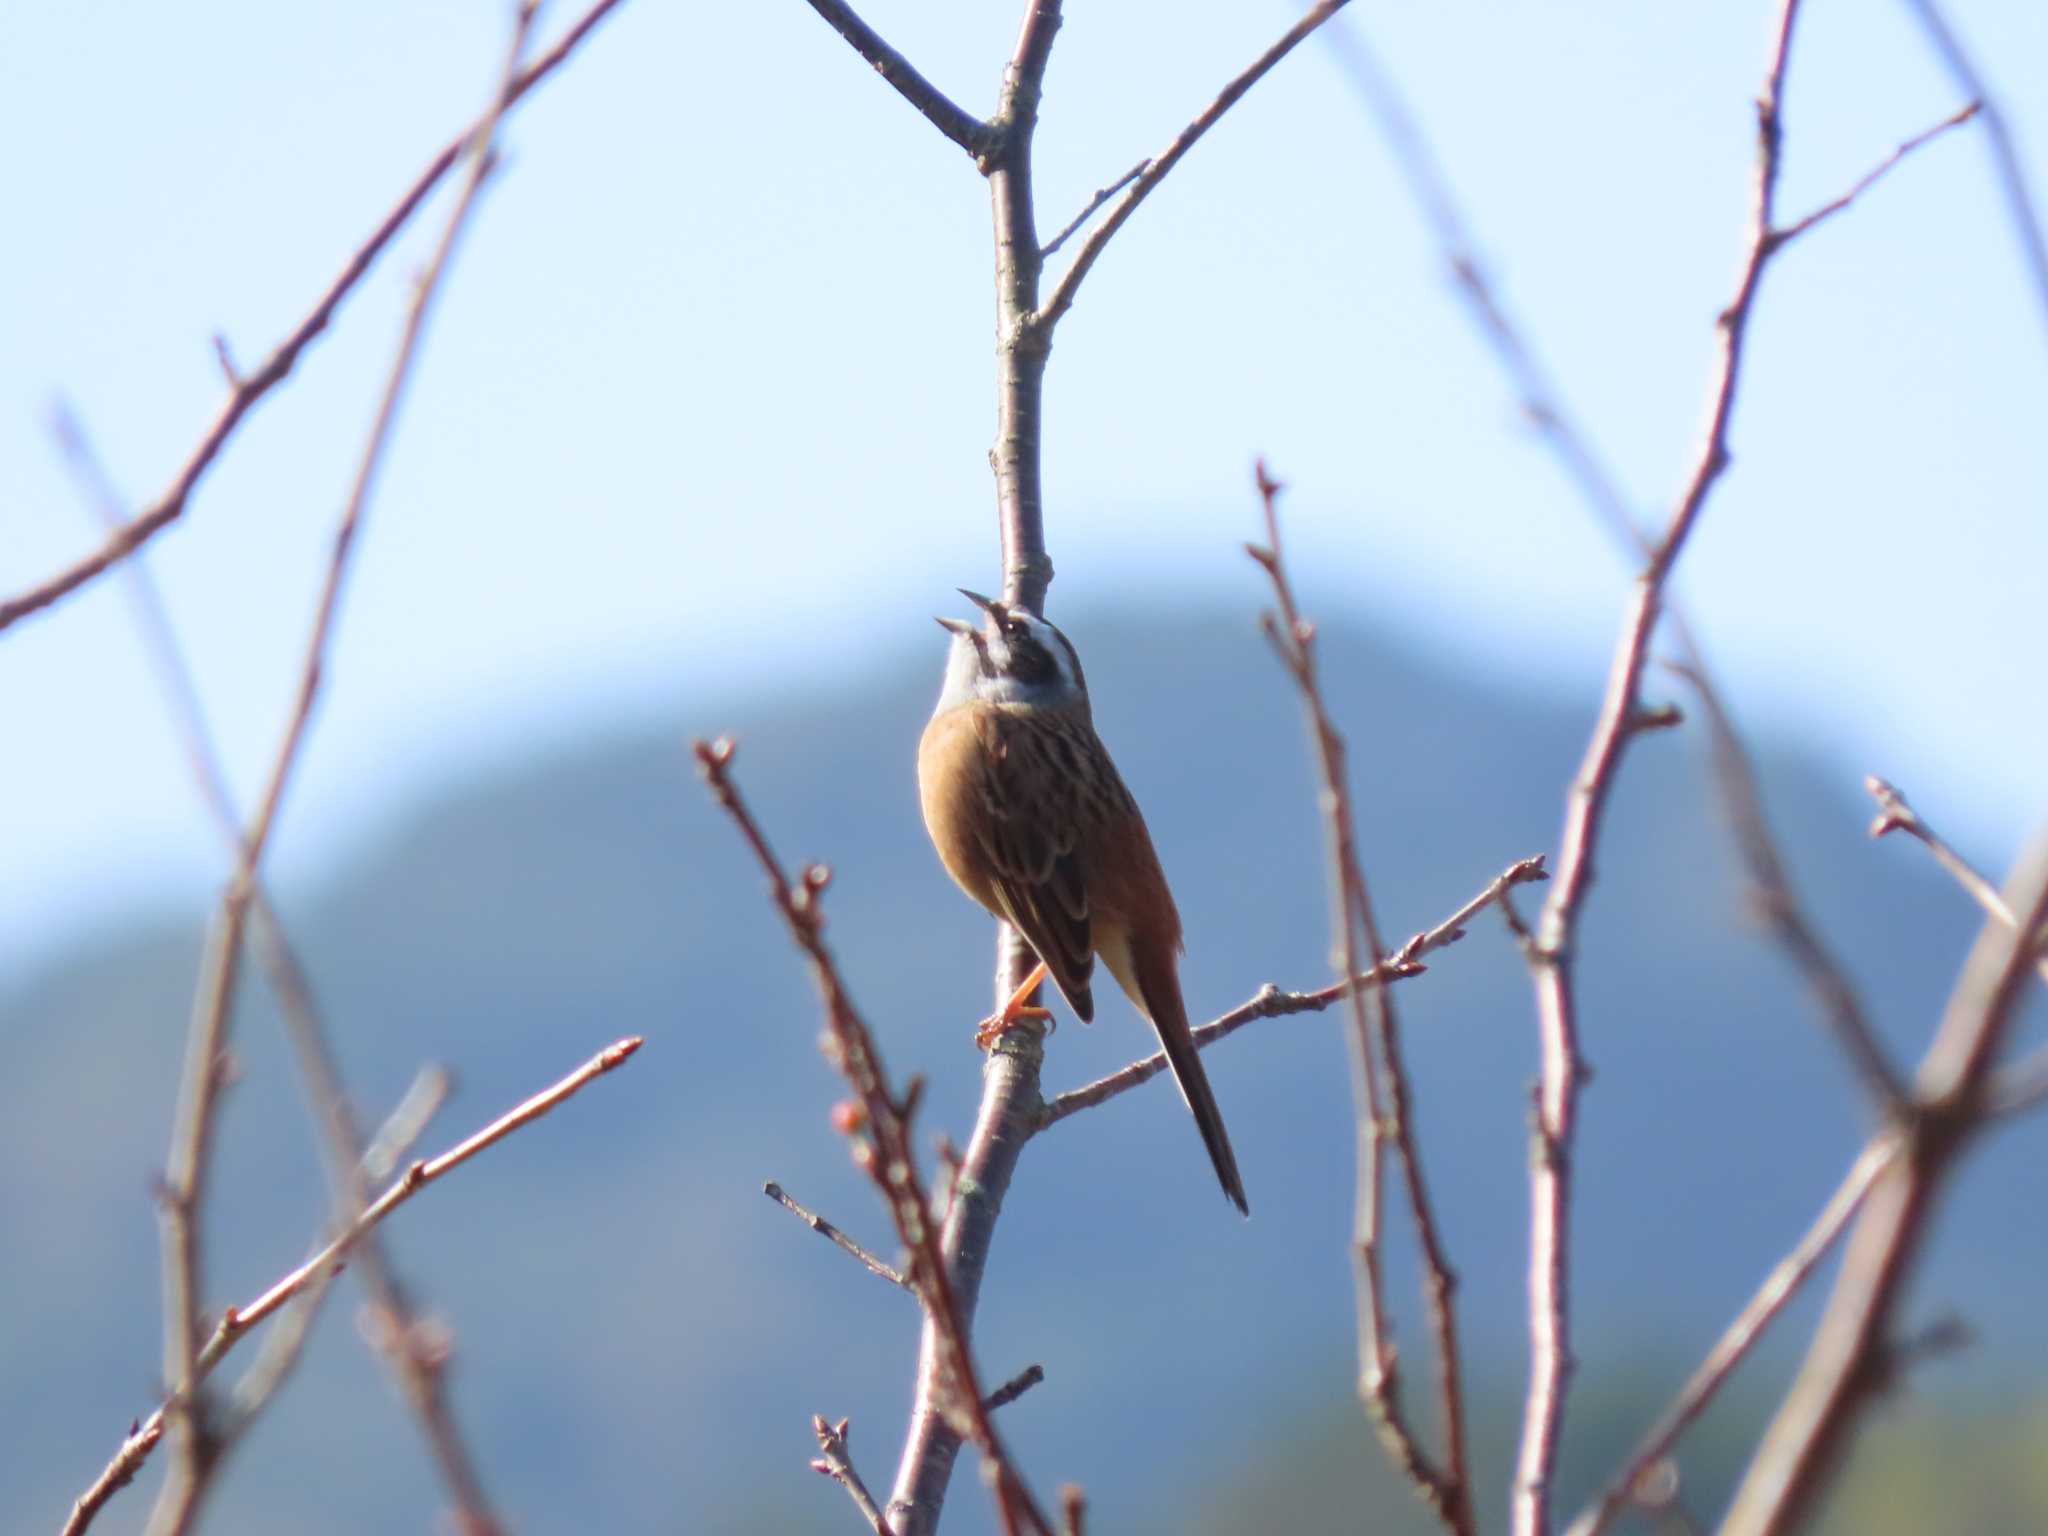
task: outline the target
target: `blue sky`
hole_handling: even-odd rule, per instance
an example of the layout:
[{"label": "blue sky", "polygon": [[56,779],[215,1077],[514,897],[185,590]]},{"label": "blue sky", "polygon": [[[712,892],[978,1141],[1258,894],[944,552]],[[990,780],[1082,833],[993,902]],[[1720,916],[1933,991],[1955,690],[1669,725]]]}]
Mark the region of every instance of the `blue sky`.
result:
[{"label": "blue sky", "polygon": [[[368,524],[315,734],[275,844],[283,876],[309,877],[412,792],[494,758],[713,694],[912,664],[952,586],[994,583],[990,282],[986,184],[797,0],[720,8],[633,0],[507,125],[508,160],[461,249]],[[1366,112],[1328,51],[1312,41],[1240,104],[1119,234],[1057,335],[1045,447],[1055,612],[1138,599],[1257,606],[1249,462],[1263,452],[1294,487],[1287,508],[1312,607],[1386,620],[1440,651],[1592,711],[1631,574],[1525,428]],[[1677,583],[1748,727],[1799,729],[1853,783],[1881,771],[1994,870],[2048,804],[2040,629],[2048,598],[2048,325],[2027,285],[1978,135],[1939,141],[1774,265],[1759,308],[1727,476]],[[162,489],[222,399],[213,333],[251,363],[292,325],[428,157],[485,99],[503,44],[503,4],[76,5],[21,10],[0,53],[0,190],[11,213],[0,276],[0,589],[19,591],[90,547],[97,531],[47,432],[49,402],[70,399],[132,502]],[[1358,1],[1349,24],[1372,42],[1432,140],[1499,288],[1644,515],[1662,517],[1689,462],[1740,240],[1768,9],[1492,1],[1464,7]],[[107,912],[205,896],[222,867],[116,580],[1,635],[0,965],[16,964]],[[239,787],[254,792],[284,716],[327,547],[439,202],[236,440],[185,516],[150,552]],[[1288,21],[1285,7],[1073,6],[1057,45],[1037,148],[1043,228],[1166,141]],[[1782,207],[1795,214],[1838,192],[1896,143],[1961,105],[1900,5],[1813,2],[1793,52]],[[965,106],[988,110],[1018,8],[898,2],[863,12]],[[2031,175],[2048,172],[2048,9],[2020,0],[1972,0],[1950,10],[2002,94]]]}]

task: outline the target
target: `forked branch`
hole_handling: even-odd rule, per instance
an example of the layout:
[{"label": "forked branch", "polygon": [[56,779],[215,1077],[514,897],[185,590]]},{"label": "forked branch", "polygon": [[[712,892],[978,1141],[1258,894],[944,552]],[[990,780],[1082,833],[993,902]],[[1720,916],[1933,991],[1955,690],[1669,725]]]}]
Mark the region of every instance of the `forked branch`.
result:
[{"label": "forked branch", "polygon": [[[251,374],[229,369],[230,397],[168,487],[151,505],[87,556],[30,589],[0,603],[0,630],[53,604],[122,561],[182,515],[194,491],[253,407],[290,374],[305,351],[328,326],[344,301],[475,140],[481,122],[464,129],[438,152],[294,329]],[[510,110],[557,69],[623,0],[597,0],[553,46],[521,71],[485,118]]]},{"label": "forked branch", "polygon": [[695,757],[715,799],[732,819],[769,881],[771,898],[794,942],[807,958],[825,1008],[825,1054],[853,1089],[858,1106],[839,1121],[853,1143],[855,1163],[877,1184],[909,1259],[904,1279],[918,1295],[930,1327],[938,1339],[946,1386],[942,1408],[960,1435],[973,1441],[986,1459],[1005,1532],[1024,1530],[1051,1536],[1051,1528],[1013,1464],[989,1414],[975,1370],[967,1330],[958,1310],[932,1210],[918,1169],[911,1124],[915,1090],[899,1096],[891,1087],[870,1029],[854,1005],[823,936],[822,896],[831,878],[825,866],[810,864],[792,881],[739,793],[730,771],[735,748],[730,740],[694,743]]},{"label": "forked branch", "polygon": [[111,1494],[130,1481],[160,1439],[168,1414],[175,1404],[186,1400],[242,1338],[302,1292],[338,1271],[361,1239],[408,1200],[519,1129],[549,1113],[590,1082],[624,1064],[643,1043],[640,1037],[628,1037],[613,1044],[574,1072],[434,1158],[413,1162],[403,1175],[366,1206],[361,1217],[318,1252],[242,1307],[228,1307],[214,1326],[195,1360],[195,1371],[164,1404],[131,1431],[105,1471],[74,1505],[61,1536],[81,1536]]}]

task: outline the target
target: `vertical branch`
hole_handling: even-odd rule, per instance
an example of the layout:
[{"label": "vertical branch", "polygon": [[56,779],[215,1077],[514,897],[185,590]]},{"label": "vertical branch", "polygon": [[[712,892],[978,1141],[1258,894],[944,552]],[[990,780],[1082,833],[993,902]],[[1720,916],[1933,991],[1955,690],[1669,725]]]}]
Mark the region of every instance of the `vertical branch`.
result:
[{"label": "vertical branch", "polygon": [[1757,110],[1758,148],[1745,252],[1734,298],[1718,319],[1719,345],[1706,425],[1691,471],[1663,535],[1648,557],[1624,622],[1599,719],[1569,796],[1556,879],[1530,957],[1537,1000],[1541,1067],[1533,1124],[1529,1290],[1531,1362],[1511,1504],[1511,1528],[1516,1536],[1541,1536],[1550,1529],[1550,1495],[1572,1362],[1569,1322],[1569,1206],[1578,1091],[1586,1071],[1580,1049],[1574,957],[1578,926],[1591,881],[1604,811],[1628,744],[1640,725],[1639,687],[1650,639],[1662,610],[1664,586],[1702,507],[1729,461],[1727,442],[1749,321],[1764,268],[1779,245],[1773,223],[1781,144],[1781,98],[1799,0],[1780,0]]},{"label": "vertical branch", "polygon": [[[1460,1358],[1453,1300],[1456,1281],[1442,1246],[1415,1142],[1406,1071],[1396,1015],[1382,982],[1349,988],[1358,1161],[1354,1233],[1359,1337],[1359,1393],[1393,1459],[1448,1530],[1466,1536],[1475,1530],[1466,1454]],[[1279,614],[1265,614],[1265,629],[1302,697],[1319,763],[1329,846],[1333,924],[1342,975],[1362,974],[1361,948],[1376,961],[1383,954],[1358,852],[1344,740],[1329,716],[1320,687],[1313,626],[1300,614],[1283,559],[1277,512],[1279,486],[1260,463],[1255,474],[1265,516],[1267,545],[1247,548],[1272,581]],[[1405,1414],[1400,1398],[1396,1348],[1386,1308],[1382,1253],[1382,1140],[1393,1147],[1423,1260],[1425,1290],[1439,1369],[1439,1396],[1445,1446],[1441,1467],[1426,1453]]]},{"label": "vertical branch", "polygon": [[1041,614],[1053,571],[1044,540],[1041,463],[1043,383],[1050,347],[1050,326],[1036,320],[1042,257],[1036,229],[1031,156],[1044,75],[1061,18],[1061,0],[1029,0],[1019,37],[1004,75],[994,127],[996,139],[986,163],[992,203],[996,266],[997,430],[990,458],[996,484],[1005,599]]},{"label": "vertical branch", "polygon": [[[1045,71],[1061,19],[1061,0],[1028,0],[1017,41],[1005,71],[992,131],[993,145],[981,163],[990,185],[996,273],[997,427],[990,457],[995,483],[1005,599],[1041,613],[1053,573],[1044,538],[1041,462],[1043,388],[1050,332],[1034,324],[1042,259],[1036,224],[1030,155]],[[1041,1105],[1042,1043],[1025,1031],[1011,1031],[987,1059],[980,1105],[941,1234],[941,1253],[963,1336],[969,1336],[1002,1202]],[[923,1330],[914,1402],[887,1513],[899,1536],[926,1536],[936,1529],[961,1438],[943,1410],[941,1335],[930,1317]],[[994,986],[998,1004],[1023,981],[1032,959],[1016,932],[1002,924],[998,933]]]}]

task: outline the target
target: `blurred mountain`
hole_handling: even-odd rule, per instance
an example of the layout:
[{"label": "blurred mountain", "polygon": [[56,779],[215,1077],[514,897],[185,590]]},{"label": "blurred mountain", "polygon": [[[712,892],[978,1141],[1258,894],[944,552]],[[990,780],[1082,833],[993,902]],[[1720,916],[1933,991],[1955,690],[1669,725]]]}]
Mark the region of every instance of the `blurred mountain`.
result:
[{"label": "blurred mountain", "polygon": [[[939,636],[844,682],[741,684],[730,657],[704,656],[671,717],[548,745],[360,830],[351,859],[317,887],[281,891],[363,1118],[379,1119],[425,1060],[450,1063],[462,1086],[422,1146],[442,1147],[628,1032],[649,1039],[638,1060],[401,1211],[384,1230],[399,1270],[456,1333],[455,1400],[488,1482],[522,1531],[845,1531],[844,1497],[806,1470],[811,1413],[846,1414],[869,1481],[886,1486],[912,1381],[913,1309],[761,1197],[765,1177],[881,1248],[887,1225],[826,1116],[841,1088],[816,1051],[817,1005],[740,847],[694,778],[688,736],[736,733],[739,779],[785,858],[830,861],[829,934],[896,1073],[929,1075],[923,1131],[965,1139],[979,1080],[970,1029],[988,1003],[992,925],[944,880],[917,822],[911,755],[938,681]],[[1253,1200],[1249,1225],[1220,1199],[1182,1105],[1162,1083],[1063,1124],[1030,1148],[997,1238],[977,1341],[990,1380],[1041,1361],[1048,1380],[1004,1414],[1007,1431],[1039,1485],[1083,1483],[1101,1531],[1249,1530],[1252,1510],[1295,1510],[1276,1530],[1356,1529],[1344,1479],[1407,1509],[1351,1400],[1351,1114],[1340,1022],[1331,1014],[1257,1024],[1209,1057]],[[1805,1225],[1854,1155],[1868,1119],[1792,973],[1747,923],[1698,728],[1639,740],[1616,797],[1580,951],[1588,1056],[1574,1231],[1580,1364],[1564,1491],[1586,1492]],[[32,974],[0,978],[0,1203],[12,1257],[0,1269],[0,1348],[11,1432],[0,1441],[1,1531],[49,1531],[157,1391],[159,1310],[152,1183],[168,1134],[203,915],[180,911],[87,936]],[[1145,807],[1187,920],[1190,1009],[1215,1014],[1269,981],[1304,987],[1328,979],[1329,927],[1315,797],[1296,700],[1243,615],[1161,611],[1073,618],[1105,736]],[[1522,694],[1332,623],[1322,641],[1333,706],[1350,737],[1368,875],[1388,942],[1441,919],[1515,858],[1550,849],[1597,699]],[[1537,1060],[1527,975],[1492,913],[1398,992],[1428,1169],[1458,1268],[1485,1488],[1498,1504],[1522,1356],[1527,1092]],[[1918,1055],[1976,925],[1971,907],[1913,848],[1867,842],[1855,766],[1801,742],[1760,744],[1772,816],[1801,889],[1901,1061]],[[347,1286],[293,1386],[240,1452],[211,1511],[215,1530],[424,1530],[441,1502],[417,1435],[357,1339]],[[1910,1320],[1961,1313],[1984,1342],[1915,1376],[1936,1403],[2041,1402],[2048,1225],[2039,1218],[2048,1118],[1991,1137],[1952,1193]],[[319,1165],[273,1013],[259,981],[245,988],[211,1210],[210,1302],[245,1300],[304,1255],[325,1206]],[[1687,1462],[1710,1510],[1816,1315],[1799,1304]],[[1148,1049],[1146,1030],[1115,996],[1089,1029],[1067,1022],[1050,1042],[1049,1089],[1085,1081]],[[1405,1233],[1392,1265],[1409,1361],[1426,1359]],[[948,1530],[988,1529],[985,1495],[963,1471]],[[138,1529],[154,1471],[103,1517],[104,1531]]]}]

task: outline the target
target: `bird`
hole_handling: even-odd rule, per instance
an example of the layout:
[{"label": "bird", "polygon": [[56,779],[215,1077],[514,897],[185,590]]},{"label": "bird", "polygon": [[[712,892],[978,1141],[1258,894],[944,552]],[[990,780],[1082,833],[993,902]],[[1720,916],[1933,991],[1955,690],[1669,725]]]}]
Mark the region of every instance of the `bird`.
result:
[{"label": "bird", "polygon": [[1024,1005],[1047,973],[1083,1023],[1093,1020],[1092,974],[1097,956],[1156,1032],[1227,1197],[1246,1216],[1249,1207],[1223,1118],[1191,1033],[1180,983],[1181,920],[1142,813],[1095,729],[1081,661],[1064,632],[1026,607],[959,589],[982,614],[982,623],[939,617],[952,637],[939,702],[920,739],[917,767],[924,825],[947,872],[966,894],[1017,931],[1038,957],[1039,966],[976,1038],[985,1047],[1019,1018],[1047,1015]]}]

